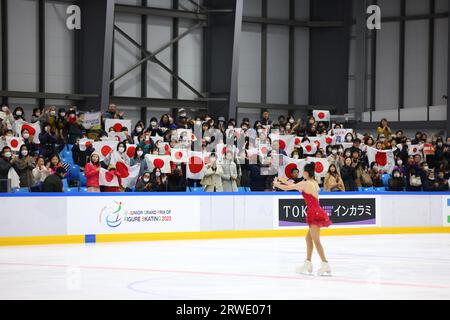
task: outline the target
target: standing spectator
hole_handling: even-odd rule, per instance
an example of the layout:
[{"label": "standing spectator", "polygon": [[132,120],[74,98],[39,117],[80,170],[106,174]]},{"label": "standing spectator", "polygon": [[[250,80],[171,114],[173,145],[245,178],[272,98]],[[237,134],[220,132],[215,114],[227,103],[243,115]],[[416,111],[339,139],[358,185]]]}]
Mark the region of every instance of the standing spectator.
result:
[{"label": "standing spectator", "polygon": [[206,164],[203,169],[204,173],[203,179],[200,182],[206,192],[222,192],[223,190],[222,180],[223,170],[221,165],[217,162],[215,153],[211,153],[210,158],[210,163]]},{"label": "standing spectator", "polygon": [[100,192],[99,177],[100,167],[101,169],[100,162],[100,158],[99,154],[94,152],[95,153],[92,153],[90,157],[90,161],[86,164],[85,169],[86,183],[88,193],[89,192]]},{"label": "standing spectator", "polygon": [[391,128],[389,127],[387,119],[383,118],[380,122],[379,126],[378,126],[376,131],[378,136],[384,135],[382,136],[386,137],[390,137],[391,135]]},{"label": "standing spectator", "polygon": [[109,172],[111,174],[117,177],[117,184],[114,185],[104,186],[104,192],[120,192],[121,190],[121,176],[119,172],[116,169],[115,165],[111,164],[109,164],[107,169]]},{"label": "standing spectator", "polygon": [[36,167],[32,170],[32,174],[33,182],[31,187],[31,191],[33,191],[38,192],[42,190],[42,184],[45,180],[51,173],[50,174],[49,163],[45,166],[45,160],[43,156],[39,156],[37,159],[36,163]]},{"label": "standing spectator", "polygon": [[167,180],[165,175],[163,174],[162,173],[160,168],[154,168],[154,169],[151,176],[152,190],[154,192],[165,192],[167,189],[166,184]]},{"label": "standing spectator", "polygon": [[118,112],[117,107],[114,103],[111,103],[108,108],[108,111],[103,114],[103,119],[123,119],[123,112]]},{"label": "standing spectator", "polygon": [[32,171],[35,167],[35,162],[33,158],[29,153],[28,149],[26,145],[22,145],[19,150],[19,155],[12,160],[11,163],[18,174],[20,179],[20,187],[25,188],[31,188],[33,180],[32,177]]},{"label": "standing spectator", "polygon": [[345,191],[345,187],[342,179],[337,171],[336,165],[332,164],[329,166],[329,170],[324,180],[324,191],[327,192],[341,191]]},{"label": "standing spectator", "polygon": [[139,178],[136,184],[135,191],[138,192],[150,192],[152,191],[151,172],[146,171],[140,178]]},{"label": "standing spectator", "polygon": [[236,164],[233,159],[233,151],[231,150],[227,150],[226,153],[224,162],[222,164],[223,173],[222,174],[222,181],[223,191],[228,192],[236,192],[237,190],[237,179],[238,177]]},{"label": "standing spectator", "polygon": [[186,191],[186,180],[185,180],[181,171],[178,167],[176,167],[171,174],[167,176],[167,182],[168,180],[167,187],[167,191],[172,192],[182,192]]},{"label": "standing spectator", "polygon": [[388,190],[391,191],[403,191],[404,187],[404,180],[401,173],[398,169],[394,169],[392,173],[392,175],[388,182]]},{"label": "standing spectator", "polygon": [[30,155],[33,156],[37,154],[38,154],[39,149],[37,143],[36,145],[33,141],[34,136],[30,135],[28,130],[26,129],[22,129],[21,134],[23,141],[29,151]]},{"label": "standing spectator", "polygon": [[355,168],[357,177],[356,181],[357,187],[362,187],[366,188],[374,186],[373,185],[373,183],[371,175],[367,172],[367,167],[365,163],[360,162]]},{"label": "standing spectator", "polygon": [[435,179],[434,171],[433,170],[429,170],[426,174],[426,176],[423,180],[423,191],[430,192],[438,191],[437,190],[438,184],[436,180]]},{"label": "standing spectator", "polygon": [[449,185],[448,180],[445,176],[445,171],[439,171],[438,174],[438,176],[436,180],[437,182],[437,191],[441,192],[448,191],[449,191]]},{"label": "standing spectator", "polygon": [[68,113],[68,118],[67,122],[65,126],[65,132],[67,132],[67,143],[72,145],[76,143],[76,139],[81,137],[83,133],[83,128],[81,124],[80,124],[75,110],[70,110]]},{"label": "standing spectator", "polygon": [[272,125],[272,121],[269,118],[269,112],[268,110],[264,110],[261,115],[261,124],[264,126],[270,126]]},{"label": "standing spectator", "polygon": [[338,174],[340,175],[341,158],[338,153],[338,147],[336,146],[332,146],[331,150],[331,154],[327,157],[327,159],[330,165],[332,164],[334,165],[336,169]]},{"label": "standing spectator", "polygon": [[62,167],[58,167],[55,172],[47,177],[44,181],[42,185],[42,192],[64,192],[62,179],[63,180],[66,173],[66,170]]},{"label": "standing spectator", "polygon": [[8,176],[9,172],[12,167],[10,162],[11,162],[12,153],[10,148],[5,146],[2,150],[0,158],[0,192],[7,192],[8,190]]},{"label": "standing spectator", "polygon": [[357,177],[356,178],[356,173],[355,168],[352,167],[352,160],[350,157],[346,157],[344,161],[344,165],[342,167],[340,171],[342,179],[344,182],[345,190],[348,191],[358,191],[357,186],[355,181]]},{"label": "standing spectator", "polygon": [[45,158],[49,158],[49,157],[57,152],[56,147],[57,138],[54,133],[54,132],[51,131],[51,126],[49,123],[45,123],[44,126],[44,132],[43,132],[39,135],[40,145],[40,155],[44,156]]},{"label": "standing spectator", "polygon": [[50,157],[50,164],[49,168],[52,175],[53,174],[55,173],[57,168],[60,167],[64,166],[63,165],[58,154],[55,154]]},{"label": "standing spectator", "polygon": [[137,146],[135,150],[134,157],[130,159],[130,166],[140,165],[139,177],[140,176],[142,176],[147,170],[147,164],[145,160],[145,154],[143,149],[141,146]]}]

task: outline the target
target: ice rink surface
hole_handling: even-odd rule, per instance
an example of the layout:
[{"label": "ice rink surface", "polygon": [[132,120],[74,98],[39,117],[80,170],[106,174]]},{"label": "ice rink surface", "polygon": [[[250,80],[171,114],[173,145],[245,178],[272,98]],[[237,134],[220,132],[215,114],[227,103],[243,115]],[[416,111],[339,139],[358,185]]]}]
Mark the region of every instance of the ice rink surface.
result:
[{"label": "ice rink surface", "polygon": [[[333,273],[332,277],[321,277],[295,274],[294,269],[304,261],[305,245],[303,238],[277,238],[113,243],[103,244],[0,247],[0,299],[209,299],[443,299],[450,299],[450,234],[415,234],[411,235],[382,235],[323,237],[322,239]],[[320,261],[314,251],[313,264],[316,272]]]}]

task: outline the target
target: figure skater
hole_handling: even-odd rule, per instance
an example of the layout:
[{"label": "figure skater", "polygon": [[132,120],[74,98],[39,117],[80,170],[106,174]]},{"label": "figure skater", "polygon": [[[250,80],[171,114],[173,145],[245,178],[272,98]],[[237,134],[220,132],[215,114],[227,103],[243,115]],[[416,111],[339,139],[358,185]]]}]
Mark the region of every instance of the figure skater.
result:
[{"label": "figure skater", "polygon": [[303,176],[305,180],[298,183],[294,183],[285,179],[276,178],[274,181],[274,187],[286,191],[297,190],[302,193],[302,195],[305,200],[307,207],[306,213],[307,215],[306,221],[309,226],[308,232],[306,236],[307,252],[307,256],[303,266],[297,268],[296,273],[307,273],[311,274],[313,270],[311,259],[314,245],[322,261],[321,266],[317,274],[321,276],[326,274],[331,275],[331,270],[328,262],[325,256],[324,250],[320,241],[320,228],[330,226],[331,222],[327,214],[320,206],[318,196],[320,188],[315,179],[315,163],[309,163],[304,166]]}]

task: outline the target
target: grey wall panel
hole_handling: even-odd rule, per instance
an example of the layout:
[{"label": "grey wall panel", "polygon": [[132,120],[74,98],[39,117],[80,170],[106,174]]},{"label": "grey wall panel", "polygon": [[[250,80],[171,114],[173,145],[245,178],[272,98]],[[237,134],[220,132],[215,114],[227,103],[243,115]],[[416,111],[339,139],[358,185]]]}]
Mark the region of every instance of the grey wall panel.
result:
[{"label": "grey wall panel", "polygon": [[[200,27],[179,41],[179,56],[178,61],[179,75],[198,91],[202,93],[203,69],[202,65],[203,53],[203,31]],[[179,99],[194,99],[198,97],[181,83],[179,85]],[[179,32],[180,34],[188,29],[195,22],[179,19]]]},{"label": "grey wall panel", "polygon": [[446,100],[443,99],[442,96],[447,94],[447,76],[448,54],[448,18],[443,19],[436,19],[435,22],[434,57],[434,72],[433,87],[433,105],[442,105],[446,104]]},{"label": "grey wall panel", "polygon": [[429,5],[430,1],[428,0],[406,0],[406,14],[409,15],[421,14],[425,14],[429,13]]},{"label": "grey wall panel", "polygon": [[[154,98],[172,98],[171,79],[172,79],[170,74],[155,63],[149,63],[147,67],[147,96]],[[172,34],[172,20],[162,17],[156,17],[150,16],[148,20],[147,36],[148,50],[152,52],[158,49],[170,41]],[[171,46],[157,55],[158,59],[170,68],[172,68],[171,55]],[[181,49],[180,52],[184,52]]]},{"label": "grey wall panel", "polygon": [[351,113],[355,111],[355,80],[349,80],[348,99],[348,113]]},{"label": "grey wall panel", "polygon": [[[399,16],[400,14],[400,0],[378,0],[378,5],[380,6],[381,10],[381,15],[385,17],[395,16]],[[424,0],[419,0],[422,1]]]},{"label": "grey wall panel", "polygon": [[116,5],[117,4],[132,5],[139,5],[141,4],[141,0],[115,0]]},{"label": "grey wall panel", "polygon": [[38,24],[37,19],[38,10],[37,1],[31,0],[8,0],[8,69],[9,67],[8,78],[9,90],[26,91],[36,91],[38,87],[38,64],[37,41]]},{"label": "grey wall panel", "polygon": [[435,0],[435,10],[437,13],[448,12],[449,10],[449,1],[447,0]]},{"label": "grey wall panel", "polygon": [[405,24],[405,73],[404,102],[405,108],[410,107],[423,107],[427,106],[428,71],[428,34],[429,22],[426,20],[420,20],[418,21],[407,21]]},{"label": "grey wall panel", "polygon": [[388,23],[383,23],[381,30],[378,31],[377,36],[377,52],[376,75],[376,110],[383,110],[397,108],[398,106],[398,100],[399,80],[398,76],[399,64],[399,30],[400,26],[398,22],[392,22]]},{"label": "grey wall panel", "polygon": [[266,85],[267,95],[267,103],[273,103],[288,104],[288,95],[289,51],[289,31],[288,27],[278,26],[267,26],[267,81]]},{"label": "grey wall panel", "polygon": [[296,0],[295,3],[295,15],[296,19],[301,20],[308,20],[310,16],[310,7],[309,9],[310,4],[310,0]]},{"label": "grey wall panel", "polygon": [[262,0],[244,0],[243,5],[243,15],[246,16],[257,17],[261,17],[262,13]]},{"label": "grey wall panel", "polygon": [[295,63],[294,86],[294,104],[307,105],[309,101],[309,30],[302,28],[295,28]]},{"label": "grey wall panel", "polygon": [[[147,6],[151,7],[166,8],[171,8],[171,5],[172,1],[168,0],[147,0]],[[189,3],[189,2],[181,0],[180,2],[184,5],[184,2]]]},{"label": "grey wall panel", "polygon": [[270,18],[285,19],[289,19],[289,0],[268,0],[268,17]]},{"label": "grey wall panel", "polygon": [[[141,56],[141,52],[127,41],[123,36],[116,32],[115,35],[114,70],[116,75],[124,71],[138,61]],[[141,71],[140,68],[136,68],[122,78],[115,82],[115,90],[114,94],[118,96],[140,97],[140,75]],[[121,14],[116,14],[115,21],[116,25],[126,32],[130,36],[140,44],[141,33],[140,17],[135,15]]]},{"label": "grey wall panel", "polygon": [[238,102],[261,102],[261,26],[256,24],[243,24],[241,36],[239,72],[238,77]]},{"label": "grey wall panel", "polygon": [[51,2],[45,2],[45,34],[46,38],[45,49],[45,89],[47,92],[62,93],[73,93],[74,89],[74,45],[75,31],[66,29],[66,11],[67,7],[70,3],[66,4]]}]

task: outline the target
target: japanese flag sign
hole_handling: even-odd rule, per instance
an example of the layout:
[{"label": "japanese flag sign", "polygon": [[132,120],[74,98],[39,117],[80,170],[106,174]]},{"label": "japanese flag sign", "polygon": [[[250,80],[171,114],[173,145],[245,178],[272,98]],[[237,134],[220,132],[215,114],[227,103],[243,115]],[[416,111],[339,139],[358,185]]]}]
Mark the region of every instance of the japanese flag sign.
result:
[{"label": "japanese flag sign", "polygon": [[135,154],[136,149],[136,145],[134,144],[128,144],[127,147],[126,151],[127,155],[129,158],[133,158]]},{"label": "japanese flag sign", "polygon": [[23,130],[27,130],[31,137],[32,135],[33,137],[33,143],[40,144],[39,135],[41,132],[40,122],[38,121],[39,122],[31,123],[23,122],[17,125],[17,133],[18,133],[20,137]]},{"label": "japanese flag sign", "polygon": [[263,158],[267,157],[268,154],[271,149],[271,148],[269,144],[259,144],[258,147],[258,152],[259,156]]},{"label": "japanese flag sign", "polygon": [[316,137],[309,137],[310,142],[316,144],[318,150],[319,149],[326,150],[326,137],[324,136],[318,136]]},{"label": "japanese flag sign", "polygon": [[187,151],[186,149],[178,148],[172,148],[171,151],[171,161],[175,163],[186,163],[188,158]]},{"label": "japanese flag sign", "polygon": [[271,137],[272,141],[278,141],[279,148],[279,152],[284,151],[289,155],[292,153],[294,147],[295,137],[292,135],[278,135],[280,136],[275,135]]},{"label": "japanese flag sign", "polygon": [[171,154],[170,149],[171,149],[169,143],[165,142],[159,142],[158,145],[158,150],[160,155],[169,155]]},{"label": "japanese flag sign", "polygon": [[111,151],[116,150],[118,142],[116,141],[95,141],[93,144],[95,151],[99,154],[100,158],[100,161],[102,161]]},{"label": "japanese flag sign", "polygon": [[94,140],[85,138],[79,140],[79,147],[80,151],[85,151],[86,149],[89,145],[93,146],[94,142]]},{"label": "japanese flag sign", "polygon": [[149,171],[153,171],[156,168],[160,168],[162,173],[171,173],[171,165],[170,167],[171,156],[167,155],[160,155],[146,154],[145,158],[147,165]]},{"label": "japanese flag sign", "polygon": [[[127,188],[132,188],[135,186],[138,179],[139,178],[140,166],[141,165],[137,164],[133,166],[127,166],[126,164],[122,164],[118,166],[122,169],[118,171],[121,173],[121,181],[122,187]],[[117,169],[117,165],[116,163],[116,167]],[[126,167],[126,171],[124,170]]]},{"label": "japanese flag sign", "polygon": [[329,167],[329,163],[327,159],[325,158],[319,158],[311,157],[307,157],[307,162],[310,163],[312,162],[315,163],[315,174],[320,177],[324,177],[328,172]]},{"label": "japanese flag sign", "polygon": [[102,186],[108,186],[115,187],[119,187],[119,182],[118,178],[115,173],[107,170],[103,168],[100,168],[99,177],[99,184]]},{"label": "japanese flag sign", "polygon": [[108,135],[109,138],[117,140],[119,142],[126,140],[126,136],[124,132],[109,132]]},{"label": "japanese flag sign", "polygon": [[121,132],[122,128],[127,128],[128,132],[131,132],[132,131],[131,126],[131,120],[111,119],[106,119],[105,122],[105,131],[107,131],[109,132],[110,127],[114,128],[114,131],[117,132]]},{"label": "japanese flag sign", "polygon": [[193,136],[193,134],[191,129],[177,129],[177,131],[176,132],[178,141],[196,141],[193,139],[196,139],[194,134]]},{"label": "japanese flag sign", "polygon": [[408,148],[408,154],[411,155],[421,155],[421,150],[422,152],[423,146],[421,145],[409,145]]},{"label": "japanese flag sign", "polygon": [[198,180],[203,178],[204,159],[203,156],[202,152],[190,152],[188,156],[188,161],[186,167],[186,177],[190,179],[196,179]]},{"label": "japanese flag sign", "polygon": [[317,144],[316,144],[313,142],[309,142],[305,141],[305,142],[301,144],[301,145],[303,149],[303,153],[306,154],[315,154],[317,151]]},{"label": "japanese flag sign", "polygon": [[390,173],[391,173],[395,165],[394,155],[392,150],[378,150],[374,148],[370,147],[367,147],[367,155],[369,163],[376,162],[379,168],[384,171]]},{"label": "japanese flag sign", "polygon": [[353,133],[353,129],[333,129],[333,132],[335,140],[335,144],[340,144],[344,142],[345,142],[345,137],[347,134],[348,133]]},{"label": "japanese flag sign", "polygon": [[151,136],[150,139],[152,140],[155,145],[157,145],[155,144],[159,141],[163,142],[164,140],[164,138],[160,136],[156,135],[158,136]]},{"label": "japanese flag sign", "polygon": [[330,111],[324,110],[314,110],[313,112],[313,116],[316,121],[319,122],[330,122]]},{"label": "japanese flag sign", "polygon": [[302,172],[305,164],[307,163],[306,160],[302,159],[295,159],[284,156],[283,157],[283,161],[281,165],[279,166],[278,171],[278,177],[284,177],[292,180],[291,171],[294,169],[298,169],[301,175]]},{"label": "japanese flag sign", "polygon": [[294,139],[294,146],[300,147],[302,142],[302,138],[297,136],[295,136]]},{"label": "japanese flag sign", "polygon": [[335,138],[336,137],[332,136],[327,135],[326,137],[325,135],[325,141],[326,145],[335,145]]},{"label": "japanese flag sign", "polygon": [[16,152],[20,150],[20,148],[23,144],[23,142],[21,138],[15,137],[11,137],[7,136],[6,139],[6,146],[8,146],[12,151],[16,151]]}]

